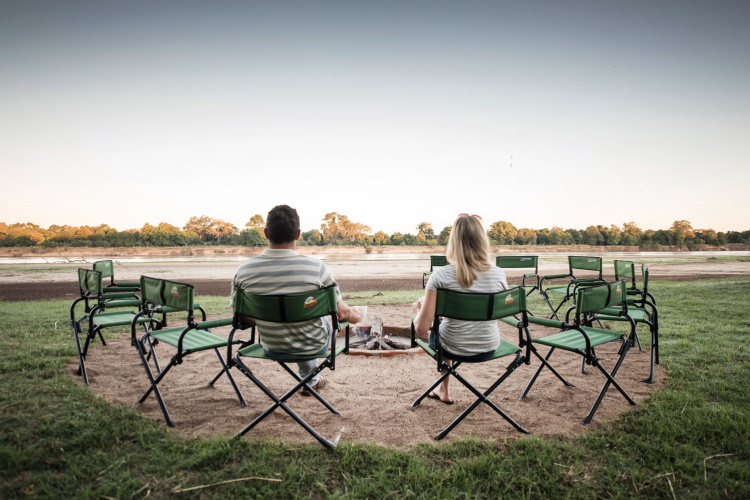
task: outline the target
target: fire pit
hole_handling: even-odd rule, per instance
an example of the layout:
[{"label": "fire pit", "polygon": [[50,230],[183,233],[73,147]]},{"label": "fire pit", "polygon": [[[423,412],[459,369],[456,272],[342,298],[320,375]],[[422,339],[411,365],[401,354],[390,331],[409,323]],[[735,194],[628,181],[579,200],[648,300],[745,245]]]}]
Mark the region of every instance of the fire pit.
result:
[{"label": "fire pit", "polygon": [[404,336],[409,334],[408,329],[383,326],[381,319],[376,317],[372,322],[372,326],[363,326],[355,325],[352,329],[353,338],[350,341],[350,349],[349,354],[360,355],[392,356],[402,354],[412,354],[423,351],[419,348],[411,348],[410,343],[410,337]]}]

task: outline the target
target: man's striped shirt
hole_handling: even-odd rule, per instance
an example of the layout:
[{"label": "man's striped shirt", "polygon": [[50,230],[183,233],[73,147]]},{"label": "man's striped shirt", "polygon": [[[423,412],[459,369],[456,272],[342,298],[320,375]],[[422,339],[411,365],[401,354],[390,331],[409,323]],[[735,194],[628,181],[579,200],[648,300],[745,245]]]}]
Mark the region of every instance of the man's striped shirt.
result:
[{"label": "man's striped shirt", "polygon": [[[235,289],[242,289],[251,293],[264,295],[301,293],[335,285],[335,282],[327,267],[321,260],[301,255],[290,249],[267,249],[258,256],[248,259],[239,266],[232,284],[232,305],[234,305]],[[321,317],[310,321],[284,324],[257,320],[257,330],[260,334],[261,343],[266,350],[278,353],[301,355],[317,354],[329,341],[328,336],[323,327]],[[340,294],[337,287],[336,292],[339,301]]]}]

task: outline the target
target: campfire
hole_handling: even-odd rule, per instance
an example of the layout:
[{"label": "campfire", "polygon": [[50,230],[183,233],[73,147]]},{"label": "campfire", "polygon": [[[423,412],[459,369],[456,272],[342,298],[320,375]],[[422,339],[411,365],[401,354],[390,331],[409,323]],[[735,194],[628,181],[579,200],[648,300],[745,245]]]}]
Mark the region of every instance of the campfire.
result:
[{"label": "campfire", "polygon": [[383,326],[381,318],[375,317],[372,322],[372,326],[360,326],[358,325],[353,328],[353,332],[357,338],[350,341],[350,347],[355,348],[359,348],[369,350],[379,350],[383,351],[398,350],[406,350],[410,348],[410,345],[395,341],[383,332]]}]

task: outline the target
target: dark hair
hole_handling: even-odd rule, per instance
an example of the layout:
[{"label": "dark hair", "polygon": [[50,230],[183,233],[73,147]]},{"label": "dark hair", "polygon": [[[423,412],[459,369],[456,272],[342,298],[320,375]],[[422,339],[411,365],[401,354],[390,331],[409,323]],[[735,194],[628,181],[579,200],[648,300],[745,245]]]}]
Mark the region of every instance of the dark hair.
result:
[{"label": "dark hair", "polygon": [[286,205],[278,205],[271,209],[268,213],[266,221],[266,226],[267,236],[270,242],[274,244],[279,244],[288,243],[294,241],[300,228],[300,224],[299,217],[296,210]]}]

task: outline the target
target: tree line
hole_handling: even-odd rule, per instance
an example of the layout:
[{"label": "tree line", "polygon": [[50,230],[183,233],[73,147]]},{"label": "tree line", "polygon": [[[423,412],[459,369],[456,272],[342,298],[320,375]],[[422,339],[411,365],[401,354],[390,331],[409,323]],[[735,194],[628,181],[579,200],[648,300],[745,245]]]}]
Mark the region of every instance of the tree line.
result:
[{"label": "tree line", "polygon": [[[182,228],[163,222],[157,225],[145,224],[142,228],[120,231],[107,225],[77,227],[53,225],[46,229],[32,223],[0,224],[0,247],[127,247],[150,246],[162,247],[210,245],[263,246],[267,244],[263,231],[266,223],[261,215],[257,214],[250,218],[242,229],[228,222],[203,215],[191,217]],[[584,229],[565,229],[558,227],[540,229],[518,228],[508,221],[497,221],[490,224],[487,233],[492,245],[558,245],[637,246],[644,250],[657,250],[664,246],[676,246],[694,249],[704,245],[750,244],[750,231],[717,232],[712,229],[694,229],[689,221],[677,220],[669,229],[643,230],[632,221],[619,226],[589,226]],[[392,245],[415,246],[445,246],[452,228],[448,226],[437,232],[429,222],[418,223],[414,233],[394,233],[389,235],[382,231],[371,233],[370,227],[350,220],[346,215],[330,212],[323,218],[320,228],[303,232],[298,244],[302,246],[355,245],[370,249],[374,246]]]}]

